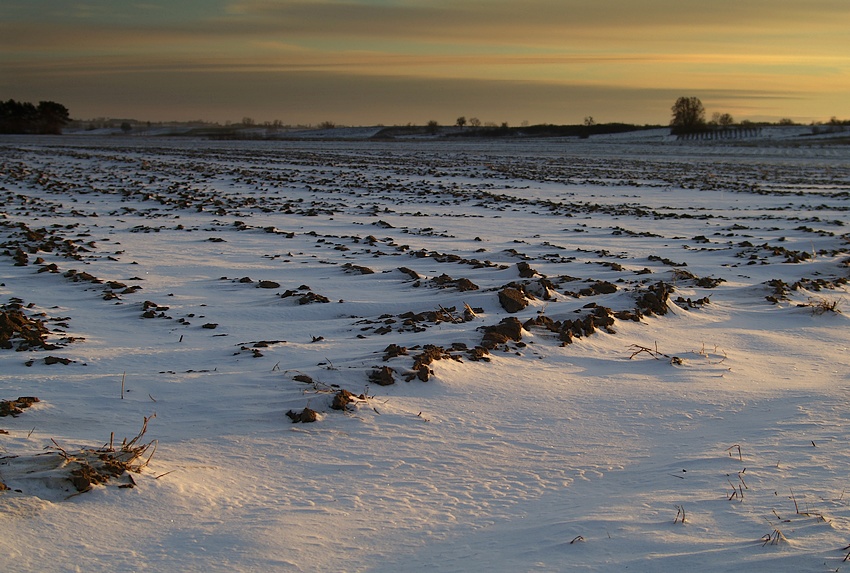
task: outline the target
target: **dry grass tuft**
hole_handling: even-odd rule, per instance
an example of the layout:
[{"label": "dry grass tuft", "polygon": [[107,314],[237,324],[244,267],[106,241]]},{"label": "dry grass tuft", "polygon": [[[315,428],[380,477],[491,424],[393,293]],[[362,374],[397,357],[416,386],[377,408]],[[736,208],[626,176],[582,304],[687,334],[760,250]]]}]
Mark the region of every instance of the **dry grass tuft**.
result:
[{"label": "dry grass tuft", "polygon": [[761,539],[763,541],[762,546],[773,545],[788,544],[788,540],[782,532],[778,529],[774,529],[773,532],[764,535]]},{"label": "dry grass tuft", "polygon": [[[142,428],[138,434],[131,440],[124,439],[118,449],[113,446],[113,436],[110,436],[110,443],[98,449],[82,449],[71,454],[52,439],[55,448],[65,461],[65,467],[69,472],[69,479],[79,494],[91,490],[93,486],[106,483],[129,472],[138,473],[150,462],[156,449],[156,441],[145,443],[140,442],[147,430],[148,423],[155,415],[145,417]],[[129,474],[128,481],[118,487],[131,488],[137,484]],[[143,459],[149,450],[151,450],[147,458]]]},{"label": "dry grass tuft", "polygon": [[807,303],[801,304],[798,306],[810,308],[813,315],[819,316],[828,313],[842,314],[842,313],[838,306],[841,301],[835,299],[831,300],[824,298],[815,298],[813,297],[809,299]]}]

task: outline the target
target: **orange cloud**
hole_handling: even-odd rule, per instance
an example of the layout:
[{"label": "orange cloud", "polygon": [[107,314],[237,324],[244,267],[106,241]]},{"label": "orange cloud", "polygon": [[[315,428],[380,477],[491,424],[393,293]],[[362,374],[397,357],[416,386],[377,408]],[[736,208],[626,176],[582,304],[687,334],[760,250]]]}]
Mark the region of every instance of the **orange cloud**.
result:
[{"label": "orange cloud", "polygon": [[[722,90],[730,98],[753,86],[773,97],[793,93],[800,98],[784,115],[800,115],[804,107],[833,106],[850,92],[850,55],[846,47],[846,22],[850,20],[850,1],[820,0],[804,3],[794,0],[703,1],[539,0],[302,0],[205,0],[201,11],[194,2],[170,5],[158,0],[141,3],[107,3],[90,10],[81,4],[9,0],[7,17],[0,21],[0,87],[11,95],[32,86],[65,85],[62,78],[81,77],[104,82],[129,74],[144,75],[150,81],[177,81],[180,72],[196,78],[257,77],[265,73],[272,83],[282,76],[308,81],[295,72],[312,71],[324,78],[358,78],[358,84],[369,81],[401,86],[445,82],[461,96],[463,83],[535,86],[538,90],[577,88],[687,91]],[[368,103],[386,111],[385,102],[375,98]]]}]

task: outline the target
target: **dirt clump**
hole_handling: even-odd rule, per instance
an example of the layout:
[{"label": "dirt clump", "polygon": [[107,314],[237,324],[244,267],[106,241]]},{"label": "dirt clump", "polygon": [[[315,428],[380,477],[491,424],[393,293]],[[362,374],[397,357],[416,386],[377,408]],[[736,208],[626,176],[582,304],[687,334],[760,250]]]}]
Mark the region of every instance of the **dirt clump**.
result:
[{"label": "dirt clump", "polygon": [[26,252],[19,248],[17,248],[12,258],[15,262],[15,266],[27,266],[28,262],[28,256]]},{"label": "dirt clump", "polygon": [[560,333],[559,337],[563,344],[570,344],[574,339],[593,334],[599,328],[604,328],[607,332],[614,333],[612,327],[615,321],[611,309],[603,306],[594,305],[591,313],[580,319],[569,320],[563,321],[560,325]]},{"label": "dirt clump", "polygon": [[[428,366],[435,361],[445,359],[449,359],[461,361],[461,357],[452,353],[443,347],[429,344],[424,346],[422,352],[415,356],[412,371],[405,375],[405,380],[408,382],[416,378],[423,382],[427,382],[433,373]],[[464,347],[457,346],[456,350],[465,350],[465,345],[461,345]]]},{"label": "dirt clump", "polygon": [[528,301],[522,291],[518,289],[510,287],[506,287],[499,292],[498,295],[499,301],[504,310],[510,313],[515,313],[521,311],[528,305]]},{"label": "dirt clump", "polygon": [[615,322],[614,318],[616,314],[609,308],[591,302],[583,308],[590,309],[589,313],[580,318],[557,321],[544,315],[540,315],[525,322],[523,326],[528,330],[534,327],[541,328],[553,333],[557,333],[563,345],[572,343],[575,338],[580,338],[592,334],[598,329],[604,329],[610,333],[614,333],[613,326]]},{"label": "dirt clump", "polygon": [[561,322],[559,321],[555,321],[550,317],[541,314],[534,318],[528,320],[522,325],[526,330],[530,330],[533,327],[537,327],[553,332],[560,332]]},{"label": "dirt clump", "polygon": [[121,462],[105,454],[97,456],[97,460],[94,464],[83,461],[77,461],[78,466],[70,472],[70,480],[78,492],[84,492],[89,490],[92,486],[106,483],[111,479],[115,478],[123,474],[126,468]]},{"label": "dirt clump", "polygon": [[386,362],[392,358],[408,354],[408,349],[404,347],[395,344],[391,344],[385,347],[383,360]]},{"label": "dirt clump", "polygon": [[[330,301],[327,297],[313,292],[309,286],[303,285],[296,290],[292,290],[290,289],[279,295],[281,298],[296,297],[299,305],[304,305],[314,303],[329,303]],[[306,291],[304,292],[298,292],[300,291]]]},{"label": "dirt clump", "polygon": [[40,402],[39,398],[35,397],[22,396],[17,398],[16,400],[0,400],[0,417],[4,417],[9,416],[16,417],[22,413],[24,409],[29,408],[32,404]]},{"label": "dirt clump", "polygon": [[[345,389],[340,389],[334,396],[332,401],[331,408],[335,410],[347,410],[348,404],[354,403],[362,398],[359,398],[351,392]],[[365,399],[365,395],[364,397],[361,399]]]},{"label": "dirt clump", "polygon": [[698,299],[693,300],[690,297],[686,298],[680,296],[674,301],[678,304],[684,305],[690,309],[696,309],[700,308],[705,305],[710,304],[710,300],[709,297],[705,297]]},{"label": "dirt clump", "polygon": [[650,285],[647,291],[638,297],[637,301],[638,309],[649,316],[653,314],[661,316],[667,314],[669,308],[667,304],[669,297],[674,291],[673,287],[663,282],[659,282],[654,285]]},{"label": "dirt clump", "polygon": [[162,306],[150,300],[147,300],[142,303],[142,313],[141,317],[146,319],[155,318],[171,318],[164,313],[171,308],[167,306]]},{"label": "dirt clump", "polygon": [[791,290],[788,284],[779,279],[772,279],[764,283],[772,289],[772,294],[766,296],[765,299],[777,305],[780,301],[786,301]]},{"label": "dirt clump", "polygon": [[519,274],[521,278],[531,278],[535,276],[538,272],[534,269],[525,261],[521,261],[516,264]]},{"label": "dirt clump", "polygon": [[347,263],[342,266],[348,272],[354,273],[358,273],[363,275],[368,274],[373,274],[376,272],[372,269],[364,266],[356,265],[351,263]]},{"label": "dirt clump", "polygon": [[512,341],[519,342],[522,338],[522,323],[515,317],[509,317],[502,320],[499,324],[490,326],[484,328],[484,335],[481,346],[489,350],[491,350],[498,345]]},{"label": "dirt clump", "polygon": [[414,280],[418,280],[422,278],[417,272],[409,268],[405,267],[399,267],[398,270],[403,273],[410,277],[410,278]]},{"label": "dirt clump", "polygon": [[298,412],[292,411],[294,410],[289,410],[286,414],[292,421],[294,423],[310,423],[318,421],[318,414],[315,410],[305,407],[302,411]]},{"label": "dirt clump", "polygon": [[488,349],[482,346],[476,346],[473,348],[468,350],[467,355],[471,361],[480,361],[489,362],[490,360],[489,355],[490,353]]},{"label": "dirt clump", "polygon": [[432,282],[440,288],[449,288],[453,287],[461,292],[465,292],[479,290],[479,286],[475,284],[470,280],[466,278],[454,279],[445,273],[432,279]]},{"label": "dirt clump", "polygon": [[603,294],[611,294],[617,292],[617,286],[607,281],[598,281],[593,284],[579,291],[580,296],[591,296]]},{"label": "dirt clump", "polygon": [[369,381],[382,386],[388,386],[395,383],[394,375],[394,370],[386,365],[373,371],[369,374]]},{"label": "dirt clump", "polygon": [[28,317],[20,309],[2,309],[0,313],[0,348],[12,350],[17,342],[17,351],[29,350],[33,348],[50,349],[56,349],[56,346],[48,344],[45,340],[50,331],[41,320]]},{"label": "dirt clump", "polygon": [[[458,309],[454,306],[448,307],[440,306],[437,310],[418,312],[409,311],[398,315],[397,318],[402,321],[399,331],[409,330],[415,332],[423,332],[431,325],[437,325],[444,322],[455,324],[459,324],[471,321],[475,319],[478,313],[483,313],[483,308],[474,308],[464,305],[463,313],[459,313]],[[366,323],[364,320],[359,323]]]}]

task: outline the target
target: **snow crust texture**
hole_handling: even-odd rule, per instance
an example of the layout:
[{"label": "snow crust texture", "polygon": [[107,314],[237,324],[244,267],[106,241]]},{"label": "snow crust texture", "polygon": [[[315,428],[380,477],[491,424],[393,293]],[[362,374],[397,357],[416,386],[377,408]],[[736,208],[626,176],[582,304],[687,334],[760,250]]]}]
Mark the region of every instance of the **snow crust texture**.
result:
[{"label": "snow crust texture", "polygon": [[[846,145],[755,142],[677,143],[616,138],[585,141],[409,142],[334,141],[216,142],[186,139],[68,137],[0,139],[0,556],[3,571],[658,571],[843,571],[850,551],[849,289],[850,148]],[[102,469],[81,479],[81,462]]]}]

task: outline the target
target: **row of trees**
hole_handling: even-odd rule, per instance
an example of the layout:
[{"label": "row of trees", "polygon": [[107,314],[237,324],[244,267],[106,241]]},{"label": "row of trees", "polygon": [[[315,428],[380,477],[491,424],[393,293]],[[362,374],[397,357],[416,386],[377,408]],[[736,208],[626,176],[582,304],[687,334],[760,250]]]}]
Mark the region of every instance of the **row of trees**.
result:
[{"label": "row of trees", "polygon": [[715,112],[711,121],[706,122],[705,115],[705,108],[698,97],[679,97],[671,108],[672,114],[671,125],[673,134],[693,133],[705,130],[710,127],[717,127],[726,128],[731,126],[735,123],[732,114]]},{"label": "row of trees", "polygon": [[[730,127],[735,123],[732,114],[715,112],[710,121],[706,121],[705,108],[698,97],[679,97],[672,107],[672,118],[670,124],[674,134],[692,133],[706,130],[711,127]],[[481,121],[474,117],[467,120],[466,116],[461,116],[456,119],[455,126],[462,128],[468,124],[474,128],[481,127]],[[596,123],[592,116],[587,116],[584,120],[583,127],[592,128]],[[437,127],[437,122],[429,122],[429,127],[433,129]],[[502,128],[507,128],[507,124],[503,123]]]},{"label": "row of trees", "polygon": [[[458,127],[464,128],[467,124],[473,128],[479,128],[483,126],[485,127],[492,128],[501,127],[503,130],[508,128],[507,122],[503,122],[500,127],[494,122],[486,122],[482,124],[482,121],[476,117],[473,117],[468,120],[465,116],[459,116],[454,124]],[[523,123],[527,126],[527,121]]]},{"label": "row of trees", "polygon": [[[69,112],[63,105],[50,101],[40,101],[37,106],[28,102],[19,102],[9,98],[6,102],[0,101],[0,133],[9,134],[59,134],[69,121]],[[734,118],[728,113],[714,113],[710,121],[706,121],[705,108],[698,97],[679,97],[671,108],[672,116],[670,123],[673,134],[697,133],[715,127],[726,128],[734,125]],[[480,128],[483,122],[474,117],[467,120],[466,116],[457,117],[455,125],[462,128],[468,124],[474,128]],[[587,116],[583,124],[586,129],[592,128],[595,124],[594,118]],[[427,125],[428,131],[437,132],[438,123],[432,120]],[[246,127],[256,125],[252,118],[245,117],[242,122]],[[326,129],[336,126],[331,122],[325,122],[319,126]],[[122,126],[123,131],[129,131],[131,126],[125,122]],[[487,122],[483,126],[496,129],[496,124]],[[506,122],[501,125],[500,129],[506,131],[508,127]],[[791,120],[781,120],[780,124],[792,124]],[[275,120],[274,127],[282,126],[282,122]],[[838,125],[838,121],[834,117],[830,123]]]},{"label": "row of trees", "polygon": [[[711,120],[707,121],[705,109],[698,97],[679,97],[672,107],[672,118],[670,122],[672,134],[680,134],[697,133],[717,128],[727,128],[736,124],[731,114],[715,112]],[[850,126],[850,120],[841,120],[834,116],[827,122],[815,122],[811,124],[814,133],[834,131],[843,131],[846,126]],[[774,125],[785,126],[801,125],[788,118],[782,118]],[[737,125],[744,127],[755,125],[752,121],[744,120]]]},{"label": "row of trees", "polygon": [[19,102],[11,99],[0,103],[0,133],[9,134],[60,134],[63,126],[69,122],[69,112],[63,105],[50,101],[41,101],[37,106],[28,102]]}]

